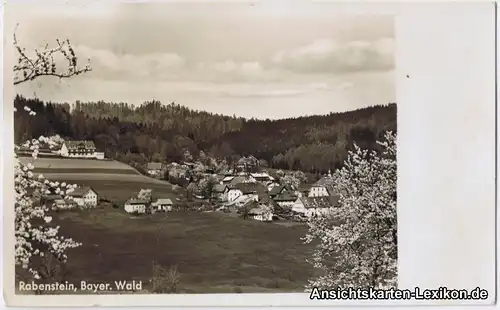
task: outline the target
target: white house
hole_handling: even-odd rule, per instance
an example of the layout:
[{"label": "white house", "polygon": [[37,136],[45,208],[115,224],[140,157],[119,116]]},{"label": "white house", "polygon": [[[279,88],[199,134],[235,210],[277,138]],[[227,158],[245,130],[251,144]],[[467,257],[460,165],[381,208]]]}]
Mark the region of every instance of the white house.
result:
[{"label": "white house", "polygon": [[171,200],[172,199],[164,198],[159,198],[161,199],[157,199],[153,204],[152,202],[152,210],[154,210],[156,212],[163,212],[172,211],[172,208],[173,204]]},{"label": "white house", "polygon": [[138,199],[136,198],[131,198],[125,202],[124,209],[127,213],[137,213],[142,214],[146,213],[146,208],[148,204],[147,201]]},{"label": "white house", "polygon": [[298,198],[292,206],[291,210],[296,213],[302,214],[306,216],[310,216],[315,213],[322,212],[326,210],[331,207],[337,207],[339,198],[338,194],[333,196],[311,197],[302,197]]},{"label": "white house", "polygon": [[156,176],[160,174],[163,168],[163,164],[161,163],[156,162],[152,162],[147,164],[147,173],[152,176]]},{"label": "white house", "polygon": [[96,158],[96,149],[95,145],[93,141],[81,140],[83,141],[66,141],[62,144],[61,148],[58,152],[61,156],[65,157],[78,158]]},{"label": "white house", "polygon": [[68,194],[78,206],[83,207],[83,206],[88,207],[96,207],[98,202],[98,196],[97,192],[90,187],[84,186],[86,187],[78,187],[72,192]]},{"label": "white house", "polygon": [[260,182],[261,183],[266,184],[269,182],[275,181],[274,180],[274,178],[268,174],[264,172],[262,173],[251,173],[250,175],[256,182]]}]

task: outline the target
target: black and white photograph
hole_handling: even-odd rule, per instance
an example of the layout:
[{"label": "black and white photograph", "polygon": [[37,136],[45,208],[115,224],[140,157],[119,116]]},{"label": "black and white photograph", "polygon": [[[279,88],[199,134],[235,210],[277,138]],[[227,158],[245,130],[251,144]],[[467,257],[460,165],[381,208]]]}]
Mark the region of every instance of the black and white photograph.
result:
[{"label": "black and white photograph", "polygon": [[15,247],[15,295],[77,295],[305,293],[346,288],[398,288],[397,136],[396,59],[395,15],[374,12],[361,14],[338,10],[331,3],[271,0],[252,2],[113,2],[84,5],[7,3],[5,10],[12,24],[12,32],[5,32],[5,49],[11,49],[13,86]]}]

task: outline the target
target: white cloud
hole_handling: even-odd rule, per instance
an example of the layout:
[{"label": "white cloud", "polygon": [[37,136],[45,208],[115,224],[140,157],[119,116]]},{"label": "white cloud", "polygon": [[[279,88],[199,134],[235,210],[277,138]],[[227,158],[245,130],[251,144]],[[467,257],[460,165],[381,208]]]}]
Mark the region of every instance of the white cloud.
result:
[{"label": "white cloud", "polygon": [[289,50],[280,51],[272,57],[272,64],[279,68],[305,73],[336,73],[349,72],[372,71],[386,71],[394,68],[394,43],[392,38],[384,38],[374,41],[361,41],[339,42],[328,39],[318,39],[308,45]]},{"label": "white cloud", "polygon": [[94,49],[84,46],[76,46],[75,51],[80,58],[90,58],[92,65],[94,74],[100,77],[117,78],[127,78],[134,77],[145,78],[149,77],[156,78],[171,74],[173,74],[185,66],[186,62],[182,57],[174,53],[152,53],[139,55],[127,54],[116,54],[108,50]]}]

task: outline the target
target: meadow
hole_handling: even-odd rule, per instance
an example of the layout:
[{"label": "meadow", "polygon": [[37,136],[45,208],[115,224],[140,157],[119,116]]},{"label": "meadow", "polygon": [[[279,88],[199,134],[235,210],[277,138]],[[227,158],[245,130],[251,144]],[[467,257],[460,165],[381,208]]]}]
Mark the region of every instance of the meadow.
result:
[{"label": "meadow", "polygon": [[62,234],[83,243],[82,247],[69,251],[67,282],[78,282],[82,280],[93,282],[123,280],[142,280],[146,289],[152,273],[153,260],[167,268],[176,266],[181,275],[177,293],[230,293],[253,292],[301,292],[314,271],[305,260],[309,254],[310,246],[302,244],[301,238],[305,235],[306,226],[287,227],[234,217],[218,212],[173,212],[133,217],[122,209],[124,201],[137,193],[142,188],[151,188],[155,197],[177,200],[182,198],[182,191],[173,191],[171,183],[150,178],[139,174],[123,173],[134,169],[122,163],[72,159],[51,159],[36,159],[35,171],[41,172],[49,179],[90,186],[99,193],[100,197],[114,202],[118,208],[106,207],[91,210],[54,212],[54,222],[60,225]]},{"label": "meadow", "polygon": [[314,272],[305,260],[310,248],[299,240],[305,233],[305,228],[301,226],[286,228],[276,225],[232,217],[222,213],[175,212],[138,217],[131,216],[119,209],[105,208],[87,211],[73,211],[56,214],[56,223],[61,226],[61,232],[83,243],[83,247],[72,250],[69,254],[67,281],[74,282],[85,280],[91,282],[97,282],[121,280],[142,280],[146,290],[152,271],[153,260],[165,267],[176,266],[181,275],[177,293],[223,293],[246,292],[301,292],[307,280]]}]

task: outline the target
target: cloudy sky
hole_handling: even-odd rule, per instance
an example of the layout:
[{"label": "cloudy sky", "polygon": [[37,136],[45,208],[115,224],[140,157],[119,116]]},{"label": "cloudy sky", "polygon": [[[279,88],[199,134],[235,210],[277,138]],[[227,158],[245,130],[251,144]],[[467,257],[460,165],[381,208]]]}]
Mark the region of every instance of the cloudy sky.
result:
[{"label": "cloudy sky", "polygon": [[301,1],[293,2],[262,1],[255,3],[148,3],[73,5],[34,5],[8,4],[5,11],[19,23],[17,34],[20,44],[29,49],[55,43],[55,38],[70,39],[80,59],[90,58],[93,70],[88,74],[65,80],[46,78],[17,86],[17,92],[45,100],[71,102],[100,100],[138,104],[154,98],[164,103],[174,102],[196,109],[239,116],[265,118],[280,118],[351,110],[371,105],[384,104],[395,101],[394,61],[394,29],[392,16],[342,13],[332,4]]}]

